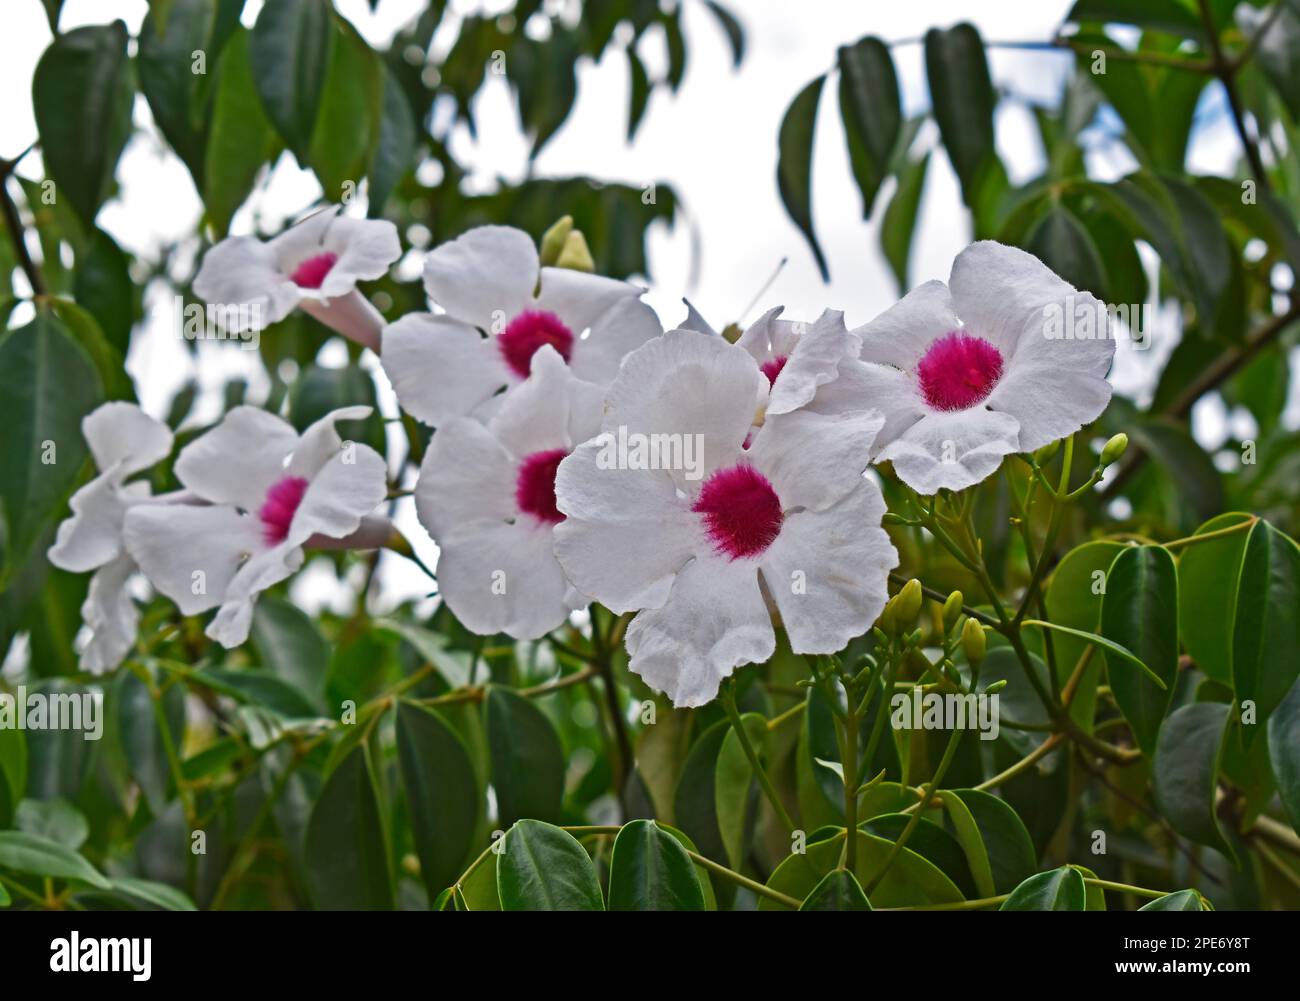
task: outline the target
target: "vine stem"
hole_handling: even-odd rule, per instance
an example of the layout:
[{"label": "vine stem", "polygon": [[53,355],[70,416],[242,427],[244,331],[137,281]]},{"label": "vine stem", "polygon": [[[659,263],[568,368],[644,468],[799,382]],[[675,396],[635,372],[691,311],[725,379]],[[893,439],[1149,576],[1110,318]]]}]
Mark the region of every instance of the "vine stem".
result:
[{"label": "vine stem", "polygon": [[758,780],[770,804],[787,832],[794,831],[797,827],[779,795],[770,777],[762,765],[745,730],[744,723],[739,713],[731,686],[720,697],[721,703],[754,774]]},{"label": "vine stem", "polygon": [[1222,529],[1217,529],[1210,532],[1181,538],[1162,544],[1165,549],[1173,549],[1196,544],[1243,531],[1253,527],[1260,519],[1254,514],[1239,523]]}]

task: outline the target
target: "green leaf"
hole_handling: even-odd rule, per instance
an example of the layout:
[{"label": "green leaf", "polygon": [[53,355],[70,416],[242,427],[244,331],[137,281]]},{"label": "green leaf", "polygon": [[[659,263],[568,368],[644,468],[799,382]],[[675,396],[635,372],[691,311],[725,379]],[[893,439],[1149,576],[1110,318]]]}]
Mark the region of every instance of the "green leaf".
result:
[{"label": "green leaf", "polygon": [[130,134],[134,83],[127,53],[128,33],[125,23],[118,19],[111,24],[79,27],[57,36],[41,57],[33,78],[33,104],[41,142],[41,153],[48,175],[54,180],[59,194],[67,197],[81,220],[89,227],[112,188],[116,164]]},{"label": "green leaf", "polygon": [[252,30],[249,53],[253,79],[267,117],[301,164],[305,165],[326,84],[335,39],[331,5],[314,0],[267,0]]},{"label": "green leaf", "polygon": [[705,6],[714,14],[725,32],[732,52],[733,66],[738,68],[743,60],[745,52],[745,38],[743,29],[739,21],[723,6],[715,0],[705,0]]},{"label": "green leaf", "polygon": [[[982,850],[986,853],[994,894],[1007,893],[1035,871],[1037,860],[1033,842],[1027,829],[1013,808],[997,796],[975,789],[943,790],[945,808],[954,800],[964,806],[976,828]],[[965,849],[970,832],[958,835]],[[971,861],[971,870],[978,880],[977,863]]]},{"label": "green leaf", "polygon": [[837,868],[828,873],[807,896],[798,910],[803,911],[871,911],[870,904],[855,876],[846,869]]},{"label": "green leaf", "polygon": [[497,880],[502,911],[599,911],[605,909],[594,865],[584,849],[571,835],[557,827],[535,820],[524,819],[515,823],[505,835],[505,849],[498,859]]},{"label": "green leaf", "polygon": [[207,668],[195,670],[191,676],[197,681],[244,704],[271,711],[287,720],[315,719],[321,716],[321,710],[302,691],[277,677],[261,670],[231,670]]},{"label": "green leaf", "polygon": [[[1232,629],[1237,601],[1237,587],[1249,530],[1242,530],[1217,538],[1184,546],[1178,556],[1179,621],[1180,635],[1187,652],[1207,676],[1224,684],[1231,684]],[[1214,518],[1199,527],[1195,534],[1202,535],[1236,525],[1254,516],[1239,512],[1229,512]]]},{"label": "green leaf", "polygon": [[420,862],[422,876],[431,898],[455,881],[468,861],[483,798],[469,753],[460,737],[434,712],[404,702],[398,704],[396,735],[402,783],[406,793],[414,843]]},{"label": "green leaf", "polygon": [[[1239,712],[1246,701],[1255,702],[1256,722],[1265,722],[1300,677],[1300,561],[1300,546],[1267,523],[1259,520],[1250,530],[1241,567],[1233,631],[1232,679]],[[1256,726],[1243,728],[1243,745],[1252,744]]]},{"label": "green leaf", "polygon": [[716,803],[716,784],[717,762],[724,742],[730,730],[730,724],[724,719],[715,723],[698,735],[691,746],[681,770],[674,796],[673,815],[675,822],[700,848],[700,853],[709,858],[726,858],[726,850],[719,827]]},{"label": "green leaf", "polygon": [[116,877],[110,880],[112,892],[166,911],[197,911],[196,906],[186,894],[166,884],[130,877]]},{"label": "green leaf", "polygon": [[1230,707],[1220,703],[1201,702],[1187,705],[1171,714],[1161,729],[1154,762],[1152,781],[1156,806],[1177,832],[1198,843],[1215,848],[1231,860],[1236,860],[1233,851],[1220,829],[1215,808],[1217,783],[1224,726]]},{"label": "green leaf", "polygon": [[305,858],[317,905],[324,910],[388,910],[394,907],[394,901],[387,842],[367,749],[361,745],[355,747],[335,768],[326,781],[311,813],[305,837]]},{"label": "green leaf", "polygon": [[497,797],[499,823],[503,828],[523,818],[547,821],[559,820],[564,785],[565,759],[560,741],[550,720],[529,700],[508,689],[493,685],[489,687],[486,699],[486,727],[491,761],[492,781]]},{"label": "green leaf", "polygon": [[1280,798],[1295,829],[1300,832],[1300,682],[1298,680],[1267,721],[1269,757]]},{"label": "green leaf", "polygon": [[[1300,121],[1300,8],[1291,0],[1277,0],[1276,9],[1263,10],[1250,7],[1240,7],[1236,13],[1245,33],[1255,45],[1255,58],[1287,108],[1293,120]],[[1266,23],[1269,27],[1263,37],[1255,38]]]},{"label": "green leaf", "polygon": [[1210,457],[1182,426],[1163,418],[1142,418],[1138,423],[1129,427],[1128,432],[1133,442],[1150,455],[1155,468],[1149,472],[1171,478],[1179,499],[1197,520],[1202,521],[1220,513],[1225,505],[1223,480]]},{"label": "green leaf", "polygon": [[1082,876],[1078,870],[1068,865],[1053,870],[1031,876],[1016,887],[1000,907],[999,911],[1085,911],[1085,886]]},{"label": "green leaf", "polygon": [[385,64],[382,81],[382,104],[376,145],[369,167],[368,212],[371,217],[380,217],[391,194],[405,176],[414,168],[418,151],[418,129],[412,110],[399,80]]},{"label": "green leaf", "polygon": [[910,252],[931,153],[927,152],[917,159],[908,161],[899,169],[897,187],[886,208],[881,227],[882,248],[896,279],[900,293],[910,289],[909,272]]},{"label": "green leaf", "polygon": [[[156,717],[154,700],[144,682],[131,671],[123,671],[119,675],[112,693],[122,745],[130,771],[155,815],[160,815],[174,790],[167,748]],[[170,685],[163,699],[164,709],[173,749],[182,746],[185,720],[184,689],[182,685]]]},{"label": "green leaf", "polygon": [[104,876],[80,855],[64,845],[45,837],[18,831],[0,831],[0,869],[43,877],[62,878],[85,883],[100,889],[109,889],[111,884]]},{"label": "green leaf", "polygon": [[997,895],[988,852],[984,845],[979,827],[969,809],[958,795],[944,791],[943,805],[964,853],[979,897],[988,897]]},{"label": "green leaf", "polygon": [[993,114],[996,102],[982,40],[976,28],[966,22],[945,30],[932,27],[925,35],[925,61],[934,116],[950,160],[961,182],[964,200],[974,206],[981,177],[995,157],[994,146]]},{"label": "green leaf", "polygon": [[327,199],[332,202],[346,202],[356,194],[362,176],[368,168],[376,148],[383,109],[384,69],[377,55],[349,24],[340,20],[333,43],[321,102],[308,152],[309,163],[319,179]]},{"label": "green leaf", "polygon": [[18,830],[56,842],[73,851],[80,849],[89,835],[89,826],[85,816],[74,806],[65,799],[55,798],[48,800],[38,800],[26,799],[19,803],[14,816],[14,825]]},{"label": "green leaf", "polygon": [[1164,684],[1163,679],[1148,668],[1133,652],[1122,645],[1101,635],[1041,620],[1025,619],[1023,625],[1031,625],[1080,638],[1097,645],[1107,652],[1140,669],[1158,686]]},{"label": "green leaf", "polygon": [[787,212],[806,238],[824,281],[830,280],[827,264],[814,232],[812,210],[812,158],[817,108],[825,78],[824,74],[814,79],[801,90],[786,111],[780,127],[778,141],[779,153],[777,175],[780,197]]},{"label": "green leaf", "polygon": [[[1052,572],[1045,595],[1048,618],[1054,622],[1094,634],[1100,630],[1101,610],[1105,589],[1106,573],[1124,545],[1108,541],[1093,541],[1074,548],[1065,555]],[[1091,732],[1095,714],[1096,690],[1105,660],[1094,653],[1078,684],[1070,707],[1071,715],[1086,731]],[[1087,642],[1075,636],[1057,635],[1052,640],[1057,659],[1058,682],[1063,686],[1089,646]]]},{"label": "green leaf", "polygon": [[[0,731],[0,785],[4,785],[4,790],[0,790],[0,803],[8,802],[11,808],[22,800],[26,789],[27,777],[27,744],[24,731],[13,727],[2,727]],[[0,820],[4,820],[3,826],[7,826],[8,818],[3,810],[0,810]]]},{"label": "green leaf", "polygon": [[87,451],[81,431],[81,421],[103,400],[100,379],[85,352],[71,339],[63,323],[49,311],[40,310],[28,326],[0,335],[0,525],[6,560],[2,582],[16,571],[76,480]]},{"label": "green leaf", "polygon": [[1105,301],[1106,295],[1105,271],[1100,254],[1089,233],[1068,208],[1058,205],[1048,211],[1030,235],[1025,248],[1037,257],[1053,271],[1076,288],[1090,292]]},{"label": "green leaf", "polygon": [[634,820],[623,826],[615,840],[610,865],[608,910],[615,911],[705,911],[705,898],[695,866],[678,839],[650,820]]},{"label": "green leaf", "polygon": [[[869,898],[872,908],[960,902],[964,898],[956,886],[940,869],[905,846],[895,858],[887,872]],[[773,872],[767,883],[768,887],[800,900],[805,900],[827,874],[838,866],[845,833],[841,829],[829,837],[807,844],[805,853],[789,855]],[[854,873],[860,885],[867,886],[881,869],[892,848],[890,840],[858,831],[857,862]],[[759,910],[781,910],[788,909],[764,897],[759,902]]]},{"label": "green leaf", "polygon": [[138,313],[136,286],[129,273],[129,258],[107,234],[97,228],[91,232],[87,247],[78,255],[73,292],[78,304],[91,316],[97,320],[104,338],[116,353],[114,360],[118,368],[122,368],[122,359],[129,350],[131,329]]},{"label": "green leaf", "polygon": [[1203,34],[1203,27],[1196,13],[1194,4],[1183,3],[1178,0],[1077,0],[1065,19],[1072,22],[1121,23],[1189,36],[1197,36]]},{"label": "green leaf", "polygon": [[[747,829],[752,833],[751,810],[756,779],[738,736],[732,727],[723,740],[717,761],[714,785],[715,807],[719,830],[726,850],[726,857],[733,868],[740,869],[748,852]],[[744,713],[741,718],[751,745],[762,762],[768,737],[767,721],[762,715],[755,713]]]},{"label": "green leaf", "polygon": [[226,235],[232,217],[249,193],[258,174],[268,160],[275,143],[272,128],[263,110],[254,85],[249,54],[249,33],[241,27],[231,38],[220,57],[211,131],[206,151],[203,194],[208,220],[218,237]]},{"label": "green leaf", "polygon": [[633,46],[629,45],[625,50],[628,63],[630,88],[628,122],[626,135],[628,144],[633,141],[647,110],[649,97],[652,89],[646,68]]},{"label": "green leaf", "polygon": [[1143,752],[1149,756],[1154,752],[1160,727],[1170,705],[1179,664],[1177,573],[1172,555],[1161,546],[1126,547],[1116,558],[1107,576],[1106,592],[1102,604],[1102,634],[1131,651],[1162,683],[1154,684],[1146,676],[1130,671],[1124,659],[1106,654],[1111,689]]},{"label": "green leaf", "polygon": [[469,662],[448,648],[448,638],[438,633],[394,618],[379,618],[372,621],[372,628],[388,632],[401,638],[424,660],[434,667],[445,682],[452,689],[463,688],[469,684]]},{"label": "green leaf", "polygon": [[326,673],[331,657],[330,647],[313,620],[292,602],[272,594],[262,595],[254,609],[250,638],[261,662],[275,673],[277,677],[302,692],[316,697],[323,691]]},{"label": "green leaf", "polygon": [[840,72],[839,101],[853,173],[863,199],[863,217],[869,217],[879,188],[886,175],[902,127],[902,118],[898,82],[889,48],[877,38],[865,37],[852,45],[838,49],[837,61]]},{"label": "green leaf", "polygon": [[1210,909],[1204,903],[1204,899],[1199,892],[1193,889],[1187,889],[1165,895],[1149,902],[1138,909],[1140,911],[1194,911],[1198,912]]}]

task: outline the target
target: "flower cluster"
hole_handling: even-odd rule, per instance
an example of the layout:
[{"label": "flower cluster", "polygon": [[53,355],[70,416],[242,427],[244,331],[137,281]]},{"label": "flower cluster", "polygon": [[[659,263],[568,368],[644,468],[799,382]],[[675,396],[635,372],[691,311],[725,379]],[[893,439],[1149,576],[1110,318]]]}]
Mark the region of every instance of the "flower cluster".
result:
[{"label": "flower cluster", "polygon": [[[1092,422],[1109,401],[1112,339],[1061,340],[1045,330],[1049,310],[1096,304],[1023,251],[983,241],[959,254],[948,285],[929,281],[868,324],[850,331],[837,310],[797,323],[771,310],[734,338],[717,334],[692,307],[683,328],[665,332],[637,286],[572,268],[545,266],[528,235],[499,225],[477,228],[429,253],[423,279],[432,308],[381,328],[355,282],[380,276],[401,252],[390,224],[354,221],[327,211],[265,244],[246,238],[229,239],[208,253],[194,287],[210,301],[261,304],[273,323],[298,305],[375,350],[405,412],[435,429],[414,490],[417,517],[439,546],[439,594],[459,620],[475,633],[541,638],[593,601],[632,617],[625,633],[631,669],[679,706],[704,705],[737,667],[770,658],[780,626],[797,654],[830,654],[868,630],[881,612],[898,555],[881,523],[887,508],[877,479],[892,475],[918,494],[968,488],[990,475],[1008,454],[1035,450]],[[84,431],[101,474],[76,495],[49,558],[68,570],[96,570],[83,616],[92,633],[82,661],[92,671],[116,665],[133,645],[137,615],[126,586],[137,571],[188,615],[216,609],[207,634],[228,647],[245,641],[256,596],[298,570],[305,546],[382,546],[392,528],[375,510],[388,494],[388,470],[377,452],[340,439],[335,423],[364,417],[367,407],[337,410],[300,434],[273,413],[241,406],[181,451],[173,468],[182,490],[156,496],[132,477],[168,456],[171,432],[129,404],[114,403],[89,416]]]}]

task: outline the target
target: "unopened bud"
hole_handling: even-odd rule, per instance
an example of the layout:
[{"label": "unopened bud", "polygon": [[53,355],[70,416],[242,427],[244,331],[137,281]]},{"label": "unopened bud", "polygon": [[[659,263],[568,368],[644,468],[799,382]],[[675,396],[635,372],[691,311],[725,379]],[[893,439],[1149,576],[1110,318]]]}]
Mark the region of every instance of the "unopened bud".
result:
[{"label": "unopened bud", "polygon": [[920,613],[923,597],[920,581],[914,578],[905,584],[896,597],[897,604],[896,615],[900,628],[912,625]]},{"label": "unopened bud", "polygon": [[946,630],[951,630],[961,614],[964,601],[963,593],[955,589],[944,602],[942,613],[943,622]]},{"label": "unopened bud", "polygon": [[994,694],[999,692],[1007,686],[1009,680],[1004,678],[997,681],[989,685],[985,690],[985,694]]},{"label": "unopened bud", "polygon": [[1098,466],[1105,468],[1117,461],[1126,451],[1128,444],[1128,436],[1124,433],[1120,433],[1111,437],[1106,443],[1101,452]]},{"label": "unopened bud", "polygon": [[968,661],[972,667],[979,665],[984,660],[986,649],[986,640],[983,628],[974,618],[967,620],[962,630],[961,641],[963,650]]},{"label": "unopened bud", "polygon": [[539,257],[542,266],[555,266],[570,234],[573,229],[573,218],[566,214],[550,227],[543,235],[540,246]]},{"label": "unopened bud", "polygon": [[557,267],[590,273],[595,272],[595,264],[582,231],[573,230],[567,236],[556,262]]}]

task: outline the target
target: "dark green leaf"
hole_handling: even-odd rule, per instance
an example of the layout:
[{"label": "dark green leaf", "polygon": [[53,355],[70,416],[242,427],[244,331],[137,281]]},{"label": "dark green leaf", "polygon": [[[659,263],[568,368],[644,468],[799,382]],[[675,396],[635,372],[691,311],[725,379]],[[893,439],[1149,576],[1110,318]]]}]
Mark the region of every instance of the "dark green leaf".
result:
[{"label": "dark green leaf", "polygon": [[111,191],[116,164],[130,134],[134,83],[127,53],[128,30],[120,19],[111,24],[79,27],[56,37],[37,65],[33,80],[33,104],[41,141],[41,153],[48,173],[87,226],[92,225],[99,208]]},{"label": "dark green leaf", "polygon": [[745,50],[745,38],[743,29],[739,21],[721,4],[713,0],[705,0],[705,4],[718,20],[727,36],[728,42],[731,47],[734,67],[739,67],[744,58]]},{"label": "dark green leaf", "polygon": [[[1187,652],[1207,676],[1225,684],[1231,684],[1232,629],[1237,599],[1237,589],[1249,528],[1217,538],[1184,546],[1178,557],[1179,623],[1181,638]],[[1251,518],[1249,514],[1233,512],[1215,517],[1198,528],[1195,534],[1201,535],[1231,527]]]},{"label": "dark green leaf", "polygon": [[394,902],[387,843],[377,795],[366,748],[363,744],[354,748],[337,766],[328,778],[312,811],[306,834],[306,861],[318,906],[327,910],[384,910],[393,908]]},{"label": "dark green leaf", "polygon": [[248,195],[274,144],[272,128],[263,110],[255,88],[249,58],[248,32],[241,28],[231,38],[220,57],[211,131],[206,152],[203,193],[209,222],[219,237],[226,234],[232,216]]},{"label": "dark green leaf", "polygon": [[601,911],[604,905],[594,866],[583,847],[567,832],[544,822],[525,819],[515,823],[505,835],[506,843],[497,865],[497,881],[502,909],[506,911]]},{"label": "dark green leaf", "polygon": [[800,911],[870,911],[871,906],[855,876],[846,869],[837,868],[828,873],[816,887],[811,891],[800,907]]},{"label": "dark green leaf", "polygon": [[334,37],[331,5],[314,0],[267,0],[253,28],[249,52],[253,78],[267,116],[292,152],[305,164],[325,88]]},{"label": "dark green leaf", "polygon": [[377,141],[369,169],[369,214],[373,217],[381,216],[390,195],[406,175],[414,168],[418,151],[418,135],[417,124],[400,82],[390,69],[384,68],[382,83],[382,106]]},{"label": "dark green leaf", "polygon": [[1202,702],[1184,706],[1170,715],[1161,730],[1155,756],[1152,779],[1156,805],[1178,833],[1198,843],[1215,848],[1231,859],[1234,854],[1219,828],[1215,807],[1217,783],[1223,730],[1230,707],[1222,704]]},{"label": "dark green leaf", "polygon": [[899,171],[897,187],[886,208],[881,227],[882,248],[896,279],[900,293],[910,289],[909,272],[910,254],[921,197],[924,188],[930,156],[928,152],[918,159],[907,161]]},{"label": "dark green leaf", "polygon": [[973,207],[982,175],[995,157],[994,146],[993,113],[996,102],[982,40],[977,29],[966,22],[947,29],[932,29],[925,35],[925,60],[933,112],[950,159],[961,182],[965,201]]},{"label": "dark green leaf", "polygon": [[823,280],[830,280],[827,264],[814,232],[812,210],[812,168],[813,142],[818,104],[825,79],[824,75],[816,78],[803,88],[788,108],[781,123],[778,140],[779,154],[777,173],[779,192],[786,211],[804,235],[813,253]]},{"label": "dark green leaf", "polygon": [[529,700],[506,688],[490,686],[486,699],[486,727],[491,760],[492,783],[497,795],[499,823],[503,828],[523,818],[550,821],[559,819],[564,784],[565,760],[560,741],[550,720]]},{"label": "dark green leaf", "polygon": [[863,199],[863,216],[869,217],[879,188],[886,174],[900,134],[902,122],[898,83],[892,58],[884,43],[873,37],[866,37],[851,45],[838,49],[838,66],[840,71],[839,102],[853,172]]},{"label": "dark green leaf", "polygon": [[1196,890],[1186,889],[1157,898],[1139,908],[1140,911],[1194,911],[1198,912],[1209,909],[1203,905],[1204,898]]},{"label": "dark green leaf", "polygon": [[1062,867],[1029,877],[1014,889],[1000,907],[1000,911],[1085,911],[1085,884],[1079,871],[1069,866]]},{"label": "dark green leaf", "polygon": [[[1300,550],[1292,540],[1262,520],[1250,530],[1241,567],[1233,632],[1232,678],[1239,712],[1244,711],[1244,702],[1254,702],[1257,723],[1266,721],[1300,677],[1300,559]],[[1249,726],[1243,730],[1243,743],[1252,744],[1257,727]]]},{"label": "dark green leaf", "polygon": [[705,898],[695,866],[678,839],[650,820],[635,820],[623,826],[615,840],[610,865],[608,909],[612,911],[699,911],[705,909]]},{"label": "dark green leaf", "polygon": [[1280,797],[1294,828],[1300,832],[1300,682],[1298,680],[1268,720],[1268,742],[1269,756]]}]

